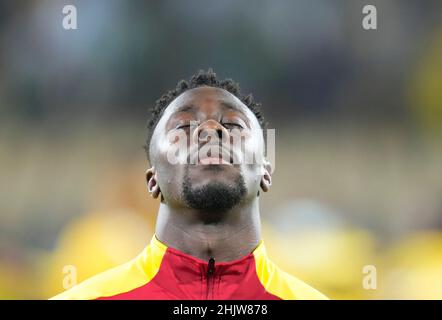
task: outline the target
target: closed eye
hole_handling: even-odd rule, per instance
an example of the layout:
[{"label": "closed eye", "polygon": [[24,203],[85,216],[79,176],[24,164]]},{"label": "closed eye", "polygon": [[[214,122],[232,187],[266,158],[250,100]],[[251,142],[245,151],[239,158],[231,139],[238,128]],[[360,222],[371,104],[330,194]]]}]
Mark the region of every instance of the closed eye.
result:
[{"label": "closed eye", "polygon": [[179,125],[175,128],[178,129],[184,129],[190,127],[190,124],[182,124],[180,125]]},{"label": "closed eye", "polygon": [[243,126],[237,123],[225,122],[227,123],[223,123],[223,126],[228,129],[232,129],[234,128],[239,129],[243,129]]}]

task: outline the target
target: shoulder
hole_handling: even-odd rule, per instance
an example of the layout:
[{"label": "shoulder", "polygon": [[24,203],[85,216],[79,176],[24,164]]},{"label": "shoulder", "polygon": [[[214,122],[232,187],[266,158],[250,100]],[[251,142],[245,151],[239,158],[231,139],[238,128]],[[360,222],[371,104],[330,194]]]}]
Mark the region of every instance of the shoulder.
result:
[{"label": "shoulder", "polygon": [[51,300],[64,300],[71,299],[88,300],[114,296],[119,294],[128,292],[144,285],[153,279],[158,272],[164,255],[166,251],[166,247],[156,243],[153,237],[153,239],[138,256],[126,263],[113,268],[92,277],[64,292],[51,298]]},{"label": "shoulder", "polygon": [[264,259],[257,264],[257,274],[262,284],[268,292],[279,297],[284,300],[328,300],[328,298],[323,294],[309,285],[292,275],[282,270],[269,259]]},{"label": "shoulder", "polygon": [[108,270],[90,278],[66,291],[51,298],[52,300],[64,299],[73,299],[88,300],[114,296],[119,294],[128,292],[144,285],[153,279],[159,270],[162,260],[167,247],[156,244],[153,239],[138,256],[126,263]]},{"label": "shoulder", "polygon": [[98,274],[63,292],[49,299],[52,300],[87,300],[96,299],[102,297],[106,297],[129,291],[137,287],[142,285],[149,280],[146,274],[142,270],[137,267],[136,261],[133,260],[126,263]]},{"label": "shoulder", "polygon": [[[130,291],[147,283],[154,277],[158,270],[161,260],[161,256],[153,261],[152,257],[151,248],[148,247],[142,254],[128,262],[98,274],[84,281],[68,290],[49,299],[52,300],[88,300],[97,299],[103,297],[110,297],[122,293]],[[152,262],[146,265],[147,260]]]},{"label": "shoulder", "polygon": [[280,287],[284,289],[281,292],[281,297],[286,300],[329,300],[326,296],[317,290],[301,280],[276,267],[276,271],[275,275],[276,281],[284,282],[286,284]]}]

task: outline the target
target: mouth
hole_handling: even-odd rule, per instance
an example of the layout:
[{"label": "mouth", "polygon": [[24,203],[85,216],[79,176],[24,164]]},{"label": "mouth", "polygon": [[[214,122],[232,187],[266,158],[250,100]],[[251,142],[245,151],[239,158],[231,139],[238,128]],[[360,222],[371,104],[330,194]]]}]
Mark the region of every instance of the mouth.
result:
[{"label": "mouth", "polygon": [[227,165],[232,165],[233,163],[233,158],[230,153],[230,152],[226,150],[227,149],[221,147],[219,150],[218,155],[211,156],[213,154],[200,156],[199,159],[198,164],[205,165],[222,165],[220,164]]},{"label": "mouth", "polygon": [[[226,149],[222,147],[221,146],[218,150],[217,154],[214,155],[213,156],[209,150],[209,154],[199,155],[200,149],[197,149],[189,155],[188,160],[190,161],[187,163],[191,163],[199,165],[228,165],[232,166],[234,162],[234,151],[230,152]],[[196,160],[192,162],[190,160],[192,158]]]},{"label": "mouth", "polygon": [[232,165],[232,164],[221,157],[207,157],[203,158],[200,158],[198,164],[205,165],[218,165],[222,164],[227,165]]}]

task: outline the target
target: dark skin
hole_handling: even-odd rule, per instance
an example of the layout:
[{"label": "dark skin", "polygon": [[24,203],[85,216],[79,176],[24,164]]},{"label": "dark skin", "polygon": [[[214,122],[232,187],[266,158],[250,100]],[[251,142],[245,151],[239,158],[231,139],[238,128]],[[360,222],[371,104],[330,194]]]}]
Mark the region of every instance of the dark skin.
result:
[{"label": "dark skin", "polygon": [[[146,177],[148,190],[154,198],[162,197],[157,219],[155,233],[159,240],[169,246],[195,257],[206,261],[213,256],[217,262],[232,261],[243,257],[253,251],[261,239],[261,231],[259,205],[259,190],[267,192],[271,184],[271,165],[263,157],[264,141],[261,128],[254,114],[237,97],[222,89],[205,86],[186,91],[174,100],[165,110],[153,133],[150,146],[151,162],[152,167],[146,171]],[[206,129],[229,135],[228,129],[240,129],[244,134],[243,140],[245,149],[239,148],[233,151],[240,155],[258,150],[257,154],[262,156],[262,162],[251,164],[216,164],[204,165],[200,163],[192,164],[171,164],[166,155],[175,142],[169,140],[167,135],[176,130],[185,130],[190,139],[194,139],[199,146],[208,141],[202,141],[201,134]],[[193,187],[201,187],[207,184],[216,182],[234,188],[233,182],[241,175],[247,190],[240,203],[224,212],[215,213],[188,207],[182,196],[183,179],[187,175]],[[188,126],[189,121],[197,121],[198,125],[195,129]]]}]

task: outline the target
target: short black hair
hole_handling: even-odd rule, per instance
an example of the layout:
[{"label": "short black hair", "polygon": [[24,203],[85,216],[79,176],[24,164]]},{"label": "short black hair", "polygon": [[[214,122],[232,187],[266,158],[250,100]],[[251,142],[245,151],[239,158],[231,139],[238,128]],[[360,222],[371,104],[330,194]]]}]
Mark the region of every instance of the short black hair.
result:
[{"label": "short black hair", "polygon": [[242,94],[239,84],[235,82],[230,78],[222,80],[217,79],[216,74],[210,67],[207,71],[199,70],[196,74],[192,75],[189,81],[183,80],[179,81],[175,89],[169,91],[160,97],[150,111],[151,115],[147,127],[147,138],[144,146],[147,156],[150,162],[149,148],[153,132],[164,111],[171,102],[177,97],[188,90],[203,86],[207,86],[224,89],[234,95],[248,107],[255,115],[262,129],[266,128],[267,124],[261,111],[261,104],[254,101],[252,94],[246,95],[248,96]]}]

